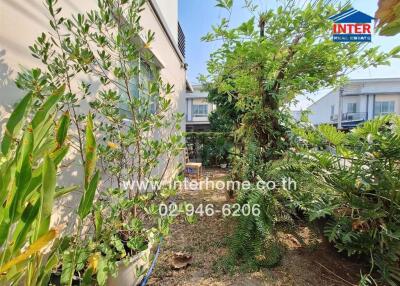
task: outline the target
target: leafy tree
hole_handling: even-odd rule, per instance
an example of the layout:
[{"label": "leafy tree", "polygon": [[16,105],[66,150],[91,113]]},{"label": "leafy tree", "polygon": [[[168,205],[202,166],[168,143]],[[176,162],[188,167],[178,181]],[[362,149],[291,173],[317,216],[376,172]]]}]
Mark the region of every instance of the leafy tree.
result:
[{"label": "leafy tree", "polygon": [[[95,8],[82,14],[78,13],[68,18],[61,16],[62,7],[59,6],[57,0],[47,0],[46,3],[50,18],[51,33],[43,33],[30,48],[33,56],[41,60],[45,67],[43,71],[35,70],[22,73],[17,81],[21,88],[33,87],[37,81],[45,81],[49,87],[64,82],[68,91],[62,108],[70,111],[72,120],[75,125],[77,134],[74,146],[81,154],[81,160],[85,161],[85,151],[82,144],[85,138],[81,125],[84,119],[80,113],[80,106],[89,103],[100,122],[99,132],[104,142],[99,145],[99,159],[103,162],[102,166],[111,183],[121,187],[121,182],[137,177],[138,181],[147,180],[162,180],[168,167],[178,154],[181,147],[182,137],[179,126],[184,115],[172,112],[171,98],[174,92],[174,86],[162,80],[154,56],[150,50],[155,37],[154,32],[144,29],[140,23],[140,14],[145,8],[146,1],[112,1],[100,0]],[[153,170],[160,168],[162,176],[154,179]],[[90,75],[90,79],[83,79],[82,74]],[[137,195],[137,190],[133,190],[131,196]]]},{"label": "leafy tree", "polygon": [[287,150],[287,129],[284,123],[286,115],[282,112],[282,108],[293,100],[297,95],[316,91],[323,87],[339,85],[344,82],[347,73],[356,69],[385,64],[389,64],[388,58],[398,52],[386,53],[379,52],[378,47],[369,47],[361,43],[338,43],[331,40],[331,23],[329,17],[349,7],[341,6],[335,1],[317,0],[306,3],[303,7],[299,7],[294,0],[287,0],[275,10],[260,11],[251,1],[245,1],[246,6],[253,15],[250,19],[236,27],[230,27],[230,17],[232,13],[233,0],[217,0],[217,6],[225,9],[229,16],[222,19],[220,24],[212,27],[212,31],[203,37],[203,41],[222,41],[221,47],[212,54],[208,64],[209,77],[202,76],[202,80],[206,82],[229,102],[233,102],[236,112],[241,113],[239,133],[244,134],[246,138],[254,137],[262,151],[260,156],[265,160],[278,158],[283,150]]},{"label": "leafy tree", "polygon": [[212,131],[223,132],[229,132],[233,131],[238,128],[241,119],[241,115],[235,107],[236,102],[234,98],[230,97],[227,101],[227,95],[218,93],[218,90],[214,89],[209,91],[208,97],[208,101],[215,104],[217,106],[216,110],[212,112],[209,116],[210,126]]}]

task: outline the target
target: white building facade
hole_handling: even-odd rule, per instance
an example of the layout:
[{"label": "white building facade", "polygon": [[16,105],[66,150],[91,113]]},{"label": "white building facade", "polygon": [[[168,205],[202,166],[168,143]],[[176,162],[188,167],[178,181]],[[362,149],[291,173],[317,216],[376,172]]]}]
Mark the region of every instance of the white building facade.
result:
[{"label": "white building facade", "polygon": [[335,89],[330,92],[326,95],[307,108],[311,112],[309,116],[311,122],[316,125],[325,124],[331,124],[338,127],[338,129],[350,129],[363,122],[374,118],[377,116],[393,113],[400,114],[400,78],[383,78],[381,79],[363,79],[351,80],[341,88]]},{"label": "white building facade", "polygon": [[201,85],[195,85],[190,89],[188,89],[186,96],[186,111],[185,109],[186,117],[186,131],[191,132],[208,131],[210,127],[210,123],[208,117],[211,113],[216,108],[214,104],[209,103],[207,99],[208,97],[208,92],[203,91]]}]

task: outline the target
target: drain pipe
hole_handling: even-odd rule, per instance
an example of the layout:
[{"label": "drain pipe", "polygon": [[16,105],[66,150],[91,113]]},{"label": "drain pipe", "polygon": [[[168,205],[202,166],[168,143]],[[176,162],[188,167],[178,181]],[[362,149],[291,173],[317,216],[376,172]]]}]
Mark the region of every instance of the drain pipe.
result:
[{"label": "drain pipe", "polygon": [[340,87],[339,94],[339,99],[338,116],[338,124],[337,129],[340,130],[342,129],[342,117],[343,99],[344,87]]}]

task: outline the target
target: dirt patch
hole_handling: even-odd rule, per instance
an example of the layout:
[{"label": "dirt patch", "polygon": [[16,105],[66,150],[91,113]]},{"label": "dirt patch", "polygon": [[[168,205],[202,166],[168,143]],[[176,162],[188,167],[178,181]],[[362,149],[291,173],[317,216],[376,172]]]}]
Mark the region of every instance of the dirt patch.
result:
[{"label": "dirt patch", "polygon": [[[178,218],[176,222],[171,229],[171,234],[165,241],[155,270],[148,285],[183,286],[203,285],[222,286],[232,285],[239,286],[312,286],[331,286],[358,285],[361,263],[353,261],[340,254],[326,241],[318,227],[311,226],[303,222],[297,222],[294,227],[283,229],[278,232],[278,238],[286,249],[280,265],[271,269],[263,269],[257,272],[245,273],[225,274],[215,268],[215,264],[228,253],[227,239],[232,233],[234,226],[233,218],[224,218],[220,213],[213,216],[200,216],[195,224],[189,224],[182,218]],[[223,204],[230,203],[224,191],[204,190],[198,191],[182,191],[177,200],[191,203],[196,206],[200,204],[213,204],[215,209],[221,208]],[[179,270],[174,270],[171,262],[176,252],[186,253],[192,256],[191,265]],[[227,173],[221,170],[207,170],[206,174],[214,180],[227,178]]]}]

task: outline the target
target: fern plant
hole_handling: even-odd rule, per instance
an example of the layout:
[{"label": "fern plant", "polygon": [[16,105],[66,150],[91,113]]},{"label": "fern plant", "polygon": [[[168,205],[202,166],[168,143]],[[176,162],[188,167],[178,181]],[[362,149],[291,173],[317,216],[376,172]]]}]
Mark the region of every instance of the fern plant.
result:
[{"label": "fern plant", "polygon": [[282,197],[276,193],[271,192],[270,190],[257,188],[255,185],[248,190],[240,190],[236,201],[242,206],[249,205],[251,209],[255,206],[259,206],[260,210],[259,214],[241,215],[238,217],[233,235],[229,238],[229,246],[230,250],[228,258],[229,264],[232,268],[238,266],[243,270],[254,270],[265,267],[273,267],[279,265],[283,254],[283,250],[276,236],[277,225],[284,223],[292,223],[292,219],[286,208],[282,202]]},{"label": "fern plant", "polygon": [[[291,200],[305,209],[311,218],[327,216],[330,220],[325,229],[324,233],[340,252],[347,252],[348,255],[364,255],[369,258],[371,266],[371,274],[375,269],[381,274],[382,280],[391,285],[398,285],[400,281],[400,172],[399,164],[400,156],[400,117],[395,115],[389,115],[367,122],[346,134],[342,133],[331,126],[321,126],[313,130],[310,128],[306,131],[293,130],[304,140],[298,157],[303,165],[299,172],[303,177],[312,178],[309,182],[304,182],[303,186],[309,186],[309,197],[302,194],[291,194]],[[311,189],[318,182],[320,188]],[[315,200],[319,200],[322,204],[314,204]],[[326,191],[322,196],[318,190]]]}]

